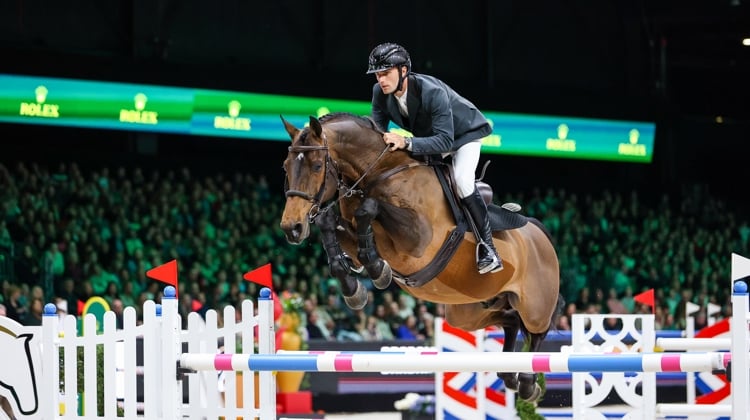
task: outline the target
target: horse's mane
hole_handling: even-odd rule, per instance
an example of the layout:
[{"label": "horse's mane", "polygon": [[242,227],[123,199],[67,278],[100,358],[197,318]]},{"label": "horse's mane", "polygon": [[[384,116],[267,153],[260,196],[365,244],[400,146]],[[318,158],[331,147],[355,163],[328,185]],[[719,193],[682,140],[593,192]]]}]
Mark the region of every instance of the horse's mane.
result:
[{"label": "horse's mane", "polygon": [[[365,129],[372,130],[382,135],[383,133],[377,126],[377,124],[368,116],[361,116],[347,112],[332,112],[324,115],[318,118],[319,122],[323,125],[330,123],[345,121],[350,121]],[[299,144],[306,144],[310,131],[310,127],[305,127],[301,132],[297,140],[294,140]]]},{"label": "horse's mane", "polygon": [[371,129],[376,131],[382,133],[373,120],[368,116],[360,116],[352,113],[346,112],[334,112],[323,115],[319,119],[321,124],[343,120],[348,120],[353,121],[359,125],[363,127]]}]

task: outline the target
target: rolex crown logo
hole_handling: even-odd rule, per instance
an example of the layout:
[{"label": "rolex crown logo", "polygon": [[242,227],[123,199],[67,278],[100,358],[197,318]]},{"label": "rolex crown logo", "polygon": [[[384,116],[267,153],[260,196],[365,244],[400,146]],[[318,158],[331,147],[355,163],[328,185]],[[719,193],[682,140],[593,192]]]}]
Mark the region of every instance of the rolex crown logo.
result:
[{"label": "rolex crown logo", "polygon": [[241,106],[240,102],[235,100],[233,100],[229,102],[228,107],[228,111],[229,115],[233,118],[237,118],[238,117],[240,112]]},{"label": "rolex crown logo", "polygon": [[330,109],[327,107],[322,107],[318,108],[316,113],[318,118],[319,118],[330,113]]},{"label": "rolex crown logo", "polygon": [[142,93],[139,93],[134,96],[135,108],[136,110],[141,111],[145,108],[148,99],[146,95]]},{"label": "rolex crown logo", "polygon": [[48,95],[48,90],[45,86],[41,85],[35,89],[36,102],[40,103],[44,103],[46,101],[47,93]]},{"label": "rolex crown logo", "polygon": [[638,142],[639,136],[639,131],[636,129],[631,129],[629,133],[629,140],[630,144],[635,144]]}]

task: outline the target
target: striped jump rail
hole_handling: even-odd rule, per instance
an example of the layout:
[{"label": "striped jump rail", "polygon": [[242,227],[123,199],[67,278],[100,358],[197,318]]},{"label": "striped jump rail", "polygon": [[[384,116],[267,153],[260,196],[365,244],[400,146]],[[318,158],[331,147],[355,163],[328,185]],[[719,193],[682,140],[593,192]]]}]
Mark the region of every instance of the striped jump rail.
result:
[{"label": "striped jump rail", "polygon": [[180,367],[197,371],[294,371],[317,372],[410,372],[419,371],[442,372],[485,372],[489,371],[552,372],[700,372],[726,369],[731,357],[729,353],[716,352],[696,353],[639,353],[635,354],[549,353],[511,353],[500,355],[491,353],[439,352],[299,352],[290,353],[280,352],[276,354],[181,354]]}]

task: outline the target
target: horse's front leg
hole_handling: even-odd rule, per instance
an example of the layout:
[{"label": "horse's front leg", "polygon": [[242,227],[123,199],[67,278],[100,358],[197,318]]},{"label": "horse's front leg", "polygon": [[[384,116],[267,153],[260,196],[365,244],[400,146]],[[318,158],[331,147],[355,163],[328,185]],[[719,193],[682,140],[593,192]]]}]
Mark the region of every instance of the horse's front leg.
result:
[{"label": "horse's front leg", "polygon": [[377,250],[373,235],[372,222],[379,212],[379,206],[377,201],[372,198],[366,198],[355,212],[355,219],[357,227],[358,243],[358,259],[365,267],[375,287],[379,289],[385,289],[390,285],[392,278],[392,270],[388,262],[382,259]]},{"label": "horse's front leg", "polygon": [[367,290],[361,283],[356,275],[356,271],[353,266],[350,258],[342,249],[337,237],[338,215],[332,211],[326,211],[318,215],[316,222],[321,232],[322,242],[328,258],[329,267],[332,275],[338,279],[340,283],[345,303],[352,309],[361,309],[367,304],[368,296]]}]

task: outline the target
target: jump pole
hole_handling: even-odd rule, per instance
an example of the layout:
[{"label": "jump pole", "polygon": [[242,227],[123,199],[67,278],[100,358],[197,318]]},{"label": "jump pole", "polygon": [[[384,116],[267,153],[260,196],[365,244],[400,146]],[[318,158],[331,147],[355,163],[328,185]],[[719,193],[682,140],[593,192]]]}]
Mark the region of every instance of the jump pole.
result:
[{"label": "jump pole", "polygon": [[657,338],[655,345],[664,351],[680,351],[684,350],[699,351],[713,351],[726,350],[730,348],[732,339],[728,338]]},{"label": "jump pole", "polygon": [[228,354],[182,353],[179,359],[181,367],[198,371],[295,371],[318,372],[463,372],[510,371],[543,373],[550,372],[698,372],[725,369],[730,359],[730,353],[689,353],[667,354],[663,353],[603,354],[579,353],[508,353],[500,357],[492,353],[459,352],[389,353],[359,352],[328,352],[319,354],[300,352],[288,353],[280,352],[274,355],[264,354]]}]

